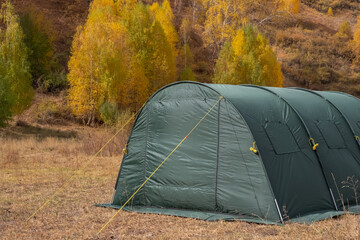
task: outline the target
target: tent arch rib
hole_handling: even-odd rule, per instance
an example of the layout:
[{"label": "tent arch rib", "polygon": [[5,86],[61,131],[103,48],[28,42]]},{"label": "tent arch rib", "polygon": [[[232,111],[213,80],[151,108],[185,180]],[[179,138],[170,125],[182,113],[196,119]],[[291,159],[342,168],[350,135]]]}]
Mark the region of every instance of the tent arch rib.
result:
[{"label": "tent arch rib", "polygon": [[249,85],[245,84],[247,85],[243,85],[241,86],[251,87],[255,87],[269,92],[276,96],[280,99],[295,112],[302,124],[302,125],[305,129],[310,139],[311,138],[312,138],[311,134],[308,128],[303,119],[296,109],[290,104],[289,103],[288,101],[278,94],[270,89],[271,88],[265,87],[254,85]]},{"label": "tent arch rib", "polygon": [[[340,114],[347,124],[348,127],[353,134],[354,135],[354,139],[356,142],[360,150],[360,145],[359,141],[356,140],[356,136],[357,136],[354,130],[349,121],[349,120],[338,107],[329,100],[329,99],[322,95],[314,91],[308,89],[300,88],[289,88],[291,89],[295,89],[301,91],[305,91],[313,94],[321,98],[327,102],[330,105]],[[353,97],[352,95],[349,96]],[[346,95],[348,95],[347,93]]]},{"label": "tent arch rib", "polygon": [[[339,107],[334,104],[331,100],[326,97],[322,95],[320,96],[322,96],[328,100],[339,112],[343,115],[351,129],[354,135],[355,140],[360,150],[360,140],[359,136],[360,134],[357,134],[352,125],[349,119],[343,111],[341,111]],[[360,102],[360,99],[355,97],[352,95],[346,93],[334,91],[328,91],[330,92],[339,95],[346,96]]]}]

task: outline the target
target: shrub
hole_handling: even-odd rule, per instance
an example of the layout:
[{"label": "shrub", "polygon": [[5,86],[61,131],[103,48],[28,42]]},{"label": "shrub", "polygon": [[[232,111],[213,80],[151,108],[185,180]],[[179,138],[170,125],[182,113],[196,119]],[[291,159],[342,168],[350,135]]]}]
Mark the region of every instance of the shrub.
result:
[{"label": "shrub", "polygon": [[196,78],[191,68],[192,67],[187,67],[181,72],[180,76],[180,80],[183,80],[196,81]]},{"label": "shrub", "polygon": [[340,26],[338,32],[336,34],[337,37],[341,39],[348,40],[352,37],[351,27],[349,23],[350,22],[344,21]]},{"label": "shrub", "polygon": [[[116,128],[118,129],[124,126],[124,124],[128,122],[133,116],[134,113],[128,108],[126,109],[122,109],[124,110],[119,111],[119,113],[116,120]],[[135,119],[134,117],[125,127],[124,130],[129,131],[131,130],[131,126],[134,124],[132,124]]]},{"label": "shrub", "polygon": [[99,110],[101,121],[102,119],[105,124],[110,126],[115,125],[119,115],[119,112],[116,104],[112,104],[108,102],[106,102],[100,106]]},{"label": "shrub", "polygon": [[56,71],[46,75],[42,80],[41,83],[41,87],[43,91],[48,92],[53,92],[55,93],[67,88],[68,84],[64,71],[56,72]]}]

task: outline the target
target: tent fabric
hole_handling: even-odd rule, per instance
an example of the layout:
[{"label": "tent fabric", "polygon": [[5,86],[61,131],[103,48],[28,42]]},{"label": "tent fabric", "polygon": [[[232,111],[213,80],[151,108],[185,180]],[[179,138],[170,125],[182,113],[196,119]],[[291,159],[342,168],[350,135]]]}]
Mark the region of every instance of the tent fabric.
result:
[{"label": "tent fabric", "polygon": [[[360,212],[353,190],[344,183],[350,176],[353,180],[360,179],[360,147],[356,137],[360,132],[360,103],[357,98],[340,93],[330,92],[318,92],[301,89],[272,88],[249,85],[232,85],[204,84],[193,82],[178,82],[164,87],[152,96],[137,117],[131,132],[115,186],[115,193],[111,203],[100,205],[115,208],[120,208],[186,135],[223,95],[223,98],[194,131],[139,191],[124,210],[190,217],[207,220],[240,220],[253,222],[278,224],[285,220],[304,222],[310,222],[343,214],[343,210],[355,213]],[[319,144],[314,152],[310,139]],[[258,154],[249,150],[255,144]]]},{"label": "tent fabric", "polygon": [[[319,143],[319,147],[317,150],[319,160],[322,164],[327,181],[336,201],[337,209],[343,209],[345,205],[352,205],[356,204],[356,200],[354,196],[354,190],[345,186],[343,182],[349,177],[354,176],[355,179],[360,179],[360,152],[353,133],[341,112],[318,94],[309,90],[299,89],[275,89],[273,90],[287,99],[298,111],[306,123],[315,141]],[[307,101],[298,102],[305,98]],[[342,109],[350,108],[344,106]]]}]

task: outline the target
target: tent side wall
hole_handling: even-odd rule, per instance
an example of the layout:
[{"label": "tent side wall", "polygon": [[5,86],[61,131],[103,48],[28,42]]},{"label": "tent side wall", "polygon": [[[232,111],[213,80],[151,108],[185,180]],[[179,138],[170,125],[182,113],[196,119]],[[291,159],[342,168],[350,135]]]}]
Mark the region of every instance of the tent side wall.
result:
[{"label": "tent side wall", "polygon": [[[360,150],[360,99],[357,98],[351,95],[339,92],[331,92],[317,91],[317,93],[321,95],[334,105],[344,117],[350,126],[351,130],[354,135],[354,139]],[[360,205],[354,205],[349,207],[349,211],[355,213],[360,213]],[[357,179],[351,178],[355,181],[360,179]],[[358,204],[360,201],[358,199]]]},{"label": "tent side wall", "polygon": [[337,207],[340,211],[348,205],[351,206],[356,204],[354,197],[354,190],[347,188],[343,188],[345,180],[353,175],[356,179],[360,179],[360,166],[359,162],[360,156],[360,152],[350,128],[343,116],[333,105],[317,94],[309,90],[295,89],[290,89],[270,88],[285,99],[300,113],[312,135],[314,139],[319,145],[316,150],[323,167],[327,180],[336,200]]},{"label": "tent side wall", "polygon": [[[194,212],[203,211],[196,217],[206,219],[217,219],[230,218],[241,219],[251,221],[267,221],[276,222],[280,220],[275,204],[273,195],[260,157],[249,151],[249,147],[252,146],[253,138],[247,125],[238,112],[228,100],[223,99],[209,114],[187,139],[181,145],[135,196],[130,204],[139,210],[156,212],[163,208],[169,209],[175,215],[194,217]],[[218,100],[220,96],[217,92],[204,85],[192,83],[180,83],[171,85],[159,91],[152,97],[135,122],[128,144],[128,154],[124,156],[117,183],[116,193],[112,206],[121,206],[157,167],[206,113]]]}]

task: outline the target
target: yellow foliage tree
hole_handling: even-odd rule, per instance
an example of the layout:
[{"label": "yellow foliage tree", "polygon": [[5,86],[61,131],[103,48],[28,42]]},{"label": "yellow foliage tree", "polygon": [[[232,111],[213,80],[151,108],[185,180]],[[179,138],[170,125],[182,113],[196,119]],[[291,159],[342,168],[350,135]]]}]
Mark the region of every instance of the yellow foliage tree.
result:
[{"label": "yellow foliage tree", "polygon": [[[87,22],[83,28],[79,29],[74,39],[71,58],[69,62],[69,70],[68,79],[70,86],[68,97],[70,105],[75,115],[86,119],[88,124],[91,124],[97,116],[98,111],[101,105],[105,102],[115,102],[121,106],[128,106],[129,102],[133,102],[132,107],[138,106],[146,99],[147,83],[143,78],[131,78],[135,74],[130,71],[136,71],[137,66],[134,65],[134,59],[131,49],[128,31],[117,15],[116,8],[112,0],[98,0],[93,2]],[[130,101],[128,97],[131,91],[137,98],[134,102]],[[139,82],[134,86],[133,82],[135,79]],[[132,88],[128,88],[130,83]]]},{"label": "yellow foliage tree", "polygon": [[329,16],[333,16],[333,12],[331,7],[330,6],[327,12],[328,17]]},{"label": "yellow foliage tree", "polygon": [[247,0],[203,0],[203,4],[206,10],[206,17],[204,25],[204,31],[203,35],[205,46],[213,46],[216,52],[219,51],[222,45],[225,41],[229,41],[234,34],[237,29],[243,24],[247,22],[247,19],[243,13],[248,6],[249,1]]},{"label": "yellow foliage tree", "polygon": [[194,73],[193,72],[192,67],[194,59],[194,57],[188,44],[185,44],[181,50],[180,55],[180,64],[182,71],[181,71],[179,79],[181,80],[185,80],[196,81],[196,78]]},{"label": "yellow foliage tree", "polygon": [[285,11],[293,14],[297,14],[299,12],[300,6],[300,0],[278,0],[279,7],[278,8],[279,11]]},{"label": "yellow foliage tree", "polygon": [[260,25],[274,18],[281,16],[287,16],[290,14],[298,14],[300,7],[300,0],[202,0],[203,6],[206,12],[203,36],[205,47],[212,46],[217,54],[225,41],[231,41],[236,32],[237,29],[246,25],[252,16],[256,13],[258,18],[263,18],[259,22]]},{"label": "yellow foliage tree", "polygon": [[166,36],[169,42],[175,51],[176,51],[176,44],[177,44],[179,40],[177,32],[174,27],[173,22],[174,16],[169,2],[170,1],[164,0],[160,7],[157,2],[156,2],[150,6],[150,10],[152,13],[156,21],[158,21],[163,29]]},{"label": "yellow foliage tree", "polygon": [[[176,80],[176,48],[171,43],[162,25],[167,25],[171,20],[163,20],[167,14],[165,14],[160,18],[157,19],[153,12],[157,8],[156,3],[150,8],[139,2],[128,17],[130,18],[125,21],[130,34],[130,37],[138,63],[142,66],[145,75],[149,82],[149,94],[153,93],[161,87]],[[163,24],[160,22],[168,22]]]},{"label": "yellow foliage tree", "polygon": [[181,39],[184,44],[187,44],[190,39],[190,35],[192,28],[191,23],[188,19],[184,18],[180,27],[180,33]]},{"label": "yellow foliage tree", "polygon": [[99,109],[105,103],[109,106],[115,106],[122,108],[138,109],[154,91],[176,79],[176,50],[175,46],[178,40],[176,32],[172,24],[173,17],[169,4],[165,1],[161,6],[154,4],[152,8],[134,0],[123,0],[119,1],[107,0],[94,0],[90,8],[88,19],[83,28],[79,29],[74,39],[71,58],[69,62],[69,69],[68,80],[70,84],[69,95],[69,103],[75,115],[84,118],[90,125],[99,115]]},{"label": "yellow foliage tree", "polygon": [[150,64],[146,67],[147,71],[147,75],[149,79],[150,91],[151,94],[158,90],[160,88],[176,80],[176,53],[169,42],[167,40],[163,29],[158,21],[155,21],[151,29],[151,34],[153,41],[151,47],[152,51],[153,49],[152,58]]},{"label": "yellow foliage tree", "polygon": [[353,36],[354,44],[354,51],[356,55],[360,57],[360,14],[357,18],[357,23],[355,27],[354,38]]},{"label": "yellow foliage tree", "polygon": [[338,32],[336,34],[337,37],[341,39],[347,40],[351,39],[352,35],[351,27],[349,23],[350,22],[344,21],[340,26]]},{"label": "yellow foliage tree", "polygon": [[266,38],[255,28],[247,25],[242,29],[237,31],[237,33],[231,44],[225,44],[219,55],[215,68],[215,73],[213,81],[217,83],[244,84],[253,84],[260,85],[281,87],[284,79],[280,65]]}]

